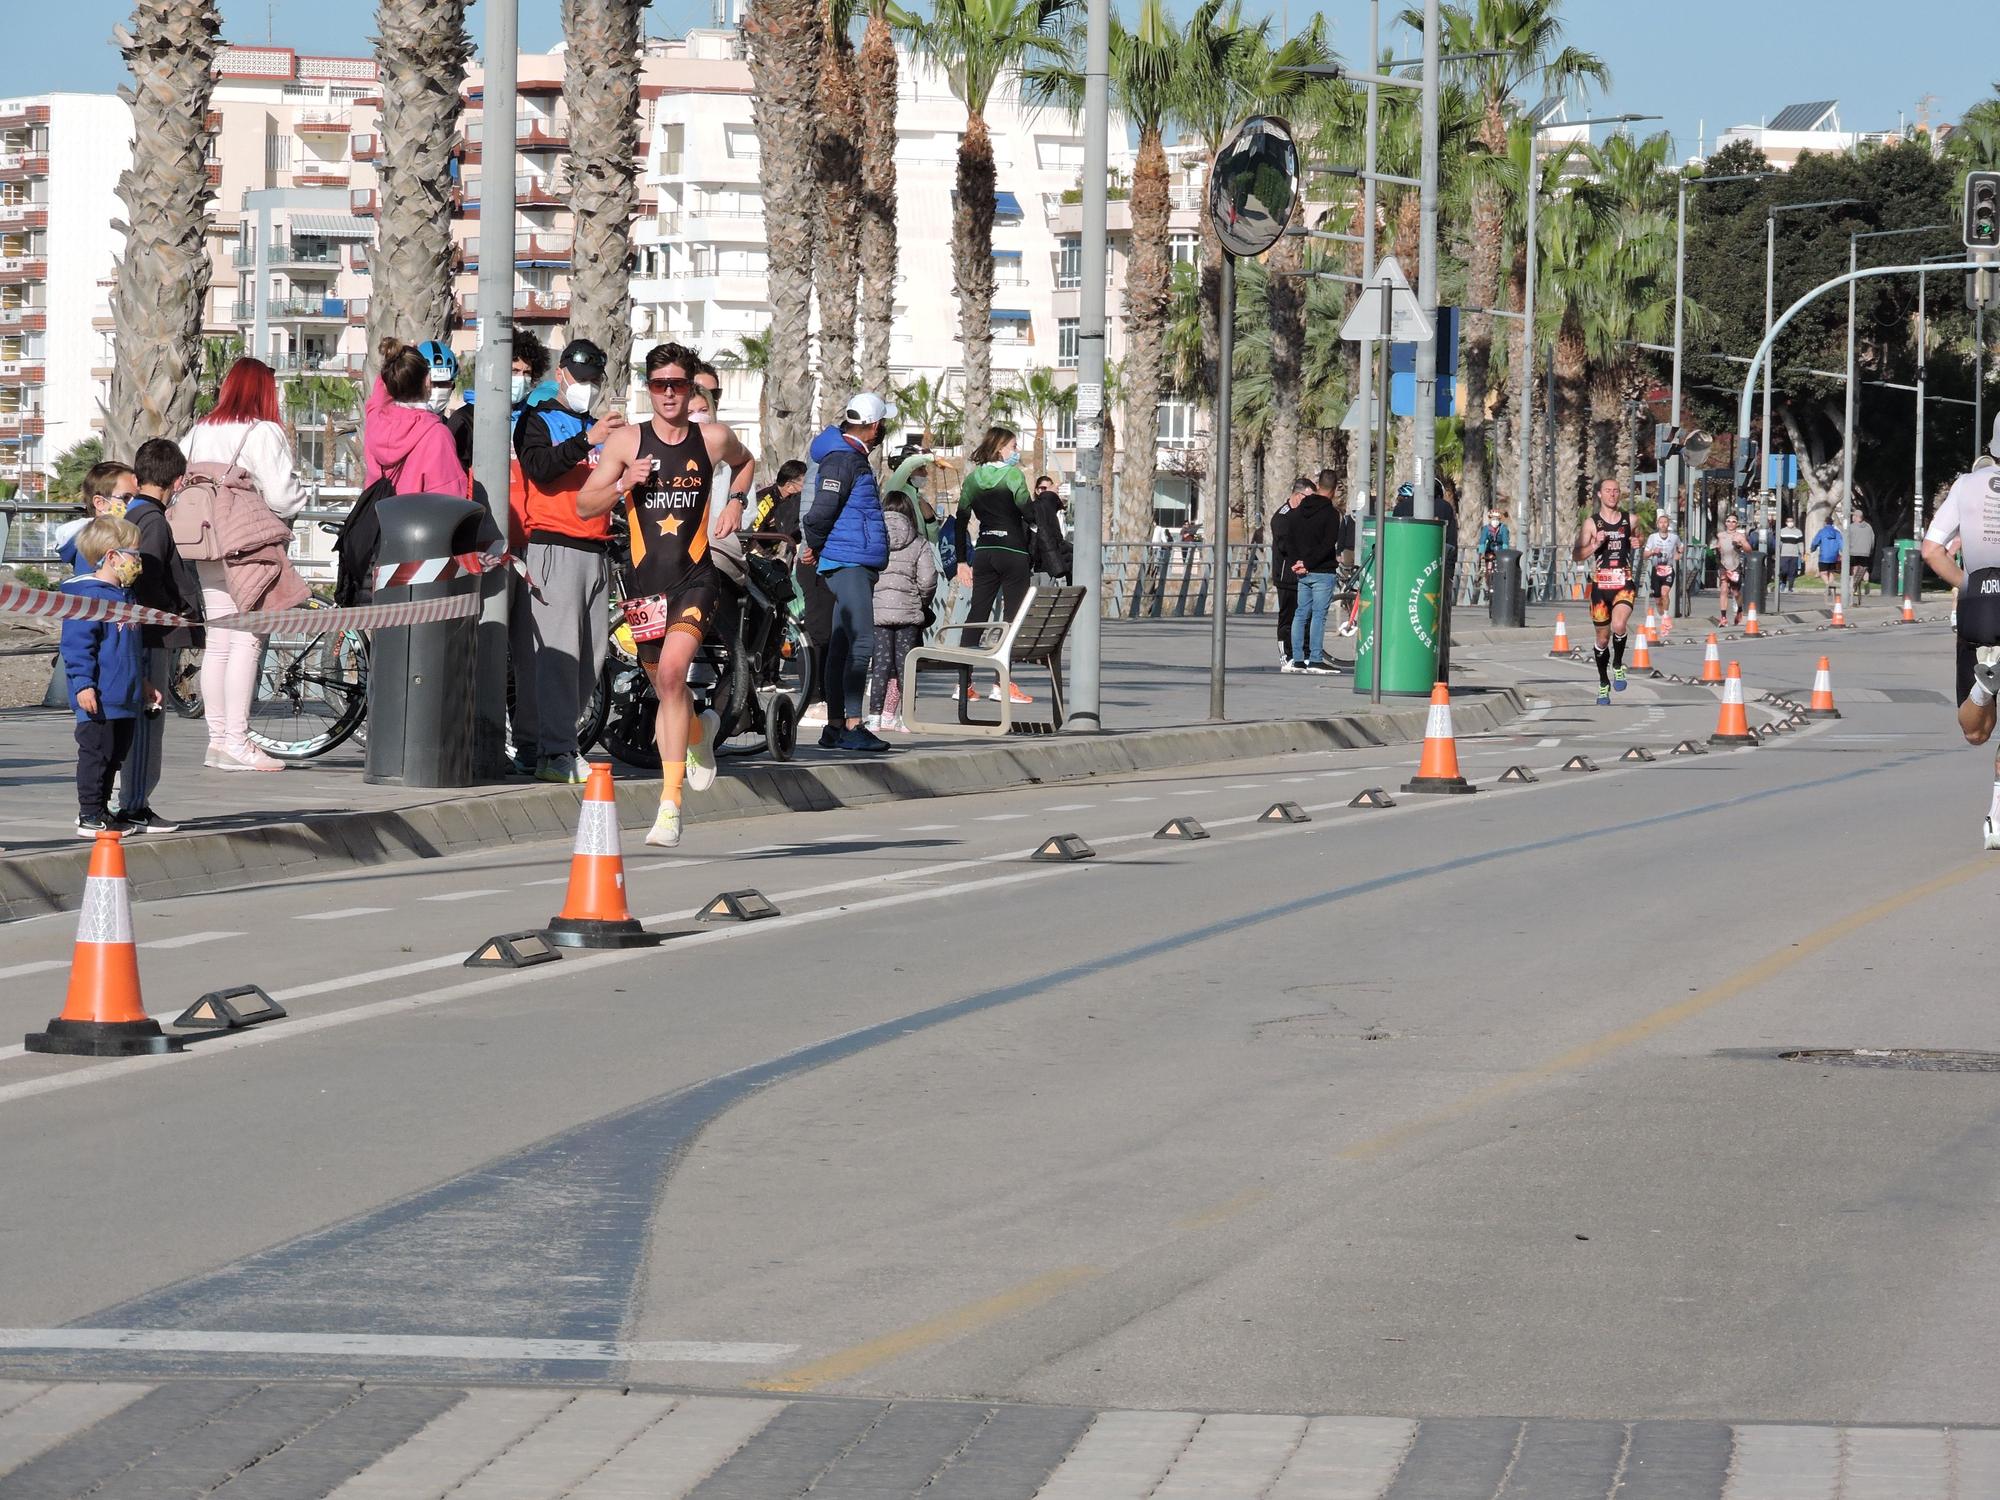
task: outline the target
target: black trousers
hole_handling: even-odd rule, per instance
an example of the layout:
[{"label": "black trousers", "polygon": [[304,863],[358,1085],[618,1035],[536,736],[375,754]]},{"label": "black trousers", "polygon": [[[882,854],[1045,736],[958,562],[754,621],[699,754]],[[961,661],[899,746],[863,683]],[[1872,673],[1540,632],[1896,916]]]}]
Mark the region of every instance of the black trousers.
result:
[{"label": "black trousers", "polygon": [[966,619],[970,622],[982,622],[993,618],[993,605],[997,596],[1003,599],[1005,611],[1003,619],[1010,620],[1018,613],[1030,585],[1031,571],[1029,559],[1025,555],[997,548],[976,549],[973,566],[973,590]]},{"label": "black trousers", "polygon": [[1289,654],[1291,647],[1293,621],[1297,610],[1298,594],[1296,586],[1288,587],[1279,586],[1276,591],[1277,595],[1278,617],[1277,634],[1283,648]]},{"label": "black trousers", "polygon": [[105,815],[115,777],[132,749],[137,721],[129,717],[80,720],[74,729],[78,750],[77,785],[80,815]]}]

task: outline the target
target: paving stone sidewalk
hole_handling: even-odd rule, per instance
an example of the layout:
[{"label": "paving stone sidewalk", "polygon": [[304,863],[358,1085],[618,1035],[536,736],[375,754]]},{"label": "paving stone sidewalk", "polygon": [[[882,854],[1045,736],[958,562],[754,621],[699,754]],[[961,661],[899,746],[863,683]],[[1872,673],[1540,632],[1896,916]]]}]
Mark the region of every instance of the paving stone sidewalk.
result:
[{"label": "paving stone sidewalk", "polygon": [[1869,1500],[1977,1500],[2000,1495],[2000,1430],[1731,1424],[1715,1422],[1308,1416],[1124,1411],[928,1400],[784,1399],[626,1390],[187,1379],[159,1384],[0,1382],[0,1495],[7,1500],[197,1500],[752,1500],[1195,1500],[1199,1496],[1275,1500]]}]

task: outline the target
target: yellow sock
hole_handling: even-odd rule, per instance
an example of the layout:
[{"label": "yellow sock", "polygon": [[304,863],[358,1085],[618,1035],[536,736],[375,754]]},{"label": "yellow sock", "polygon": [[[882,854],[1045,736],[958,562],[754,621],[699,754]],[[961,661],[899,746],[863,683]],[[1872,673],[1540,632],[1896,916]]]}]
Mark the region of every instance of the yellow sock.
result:
[{"label": "yellow sock", "polygon": [[683,783],[685,775],[685,761],[662,767],[662,789],[661,800],[679,806],[682,800]]}]

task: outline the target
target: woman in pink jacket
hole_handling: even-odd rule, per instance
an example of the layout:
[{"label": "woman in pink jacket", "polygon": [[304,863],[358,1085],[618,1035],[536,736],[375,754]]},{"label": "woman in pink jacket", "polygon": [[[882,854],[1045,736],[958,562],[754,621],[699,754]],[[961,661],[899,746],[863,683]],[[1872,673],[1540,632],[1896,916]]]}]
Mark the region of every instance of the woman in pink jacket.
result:
[{"label": "woman in pink jacket", "polygon": [[458,459],[455,441],[443,418],[428,406],[429,366],[417,349],[389,337],[380,343],[381,374],[366,404],[364,418],[364,487],[387,475],[397,494],[469,495],[469,479]]}]

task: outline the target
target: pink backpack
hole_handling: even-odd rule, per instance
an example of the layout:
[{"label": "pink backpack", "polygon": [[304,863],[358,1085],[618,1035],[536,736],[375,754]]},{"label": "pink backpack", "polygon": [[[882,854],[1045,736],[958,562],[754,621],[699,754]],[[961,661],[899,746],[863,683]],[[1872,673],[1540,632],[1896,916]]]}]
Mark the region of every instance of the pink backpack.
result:
[{"label": "pink backpack", "polygon": [[[203,462],[190,465],[180,487],[171,498],[166,513],[177,551],[185,558],[200,561],[217,561],[289,540],[292,529],[271,510],[254,475],[238,463],[242,449],[255,427],[253,423],[245,432],[229,464]],[[225,549],[225,533],[236,543]]]}]

